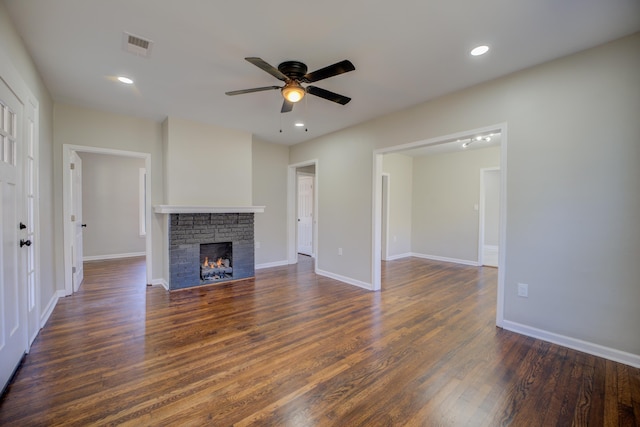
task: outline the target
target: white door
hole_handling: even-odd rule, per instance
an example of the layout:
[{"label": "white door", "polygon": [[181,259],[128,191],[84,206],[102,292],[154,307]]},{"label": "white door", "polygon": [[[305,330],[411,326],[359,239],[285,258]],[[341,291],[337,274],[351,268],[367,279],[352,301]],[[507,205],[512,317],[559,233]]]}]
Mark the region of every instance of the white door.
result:
[{"label": "white door", "polygon": [[38,219],[37,201],[38,197],[36,155],[36,129],[37,111],[35,106],[30,102],[28,102],[24,117],[26,121],[24,143],[24,168],[23,193],[26,199],[24,216],[26,224],[21,222],[20,227],[23,231],[23,239],[31,244],[23,246],[21,250],[21,268],[24,274],[27,297],[28,346],[30,346],[40,330],[40,303],[37,285],[37,262],[35,249],[37,245],[36,226]]},{"label": "white door", "polygon": [[298,174],[298,253],[306,255],[313,256],[313,216],[314,192],[313,190],[314,176],[310,175],[306,175]]},{"label": "white door", "polygon": [[20,129],[22,110],[22,104],[0,78],[0,235],[2,246],[0,246],[0,391],[4,388],[27,348],[26,302],[24,282],[24,276],[20,270],[20,238],[23,232],[20,228],[21,203],[22,199],[19,183],[20,169],[18,160],[21,140]]},{"label": "white door", "polygon": [[74,292],[78,291],[83,280],[83,235],[82,212],[82,163],[81,159],[76,152],[71,152],[71,190],[72,210],[71,221],[73,233],[72,246],[72,272],[73,288]]}]

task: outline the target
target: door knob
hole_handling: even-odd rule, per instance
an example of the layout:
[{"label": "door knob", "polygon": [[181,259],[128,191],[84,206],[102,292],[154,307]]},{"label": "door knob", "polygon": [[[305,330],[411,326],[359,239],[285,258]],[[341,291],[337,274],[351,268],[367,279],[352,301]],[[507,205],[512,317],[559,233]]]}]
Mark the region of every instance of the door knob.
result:
[{"label": "door knob", "polygon": [[84,228],[88,227],[87,226],[87,224],[82,224],[81,226]]},{"label": "door knob", "polygon": [[30,246],[32,242],[29,240],[25,240],[21,239],[20,242],[20,247],[26,246]]}]

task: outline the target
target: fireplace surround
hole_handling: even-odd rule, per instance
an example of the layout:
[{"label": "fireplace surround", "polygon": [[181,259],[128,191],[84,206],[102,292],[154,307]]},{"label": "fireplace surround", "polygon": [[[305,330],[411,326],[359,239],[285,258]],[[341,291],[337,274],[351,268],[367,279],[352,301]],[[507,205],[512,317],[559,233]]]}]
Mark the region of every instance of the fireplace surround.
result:
[{"label": "fireplace surround", "polygon": [[[241,212],[237,213],[169,213],[168,231],[169,235],[169,289],[173,290],[254,277],[255,273],[254,242],[254,212]],[[201,276],[203,261],[201,253],[201,245],[208,245],[227,242],[230,246],[232,255],[211,255],[216,257],[211,263],[222,257],[220,269],[225,270],[225,260],[227,260],[227,269],[232,269],[232,274],[220,276],[214,280],[203,280]]]}]

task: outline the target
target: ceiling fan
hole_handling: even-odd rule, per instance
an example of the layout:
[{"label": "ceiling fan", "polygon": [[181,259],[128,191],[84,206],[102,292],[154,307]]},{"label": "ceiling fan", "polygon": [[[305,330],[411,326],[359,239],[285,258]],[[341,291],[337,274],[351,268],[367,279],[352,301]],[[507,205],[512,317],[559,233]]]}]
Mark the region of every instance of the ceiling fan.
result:
[{"label": "ceiling fan", "polygon": [[355,70],[354,66],[350,61],[346,60],[333,64],[310,73],[307,73],[307,67],[304,63],[297,61],[287,61],[280,64],[276,68],[260,58],[256,57],[247,57],[246,60],[270,74],[281,81],[285,82],[285,86],[269,86],[226,92],[226,95],[232,96],[242,94],[270,90],[281,89],[284,100],[281,110],[281,114],[292,111],[294,104],[302,99],[307,93],[344,105],[349,102],[351,98],[311,85],[304,87],[300,83],[311,83],[341,74]]}]

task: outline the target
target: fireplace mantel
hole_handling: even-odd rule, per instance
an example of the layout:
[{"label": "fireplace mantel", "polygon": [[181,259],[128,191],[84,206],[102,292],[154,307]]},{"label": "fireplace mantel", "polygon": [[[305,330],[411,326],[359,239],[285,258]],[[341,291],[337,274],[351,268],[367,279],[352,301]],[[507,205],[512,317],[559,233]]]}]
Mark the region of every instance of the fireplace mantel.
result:
[{"label": "fireplace mantel", "polygon": [[166,214],[177,214],[200,213],[263,213],[266,206],[244,206],[238,207],[204,206],[174,205],[155,205],[154,208],[155,213]]}]

